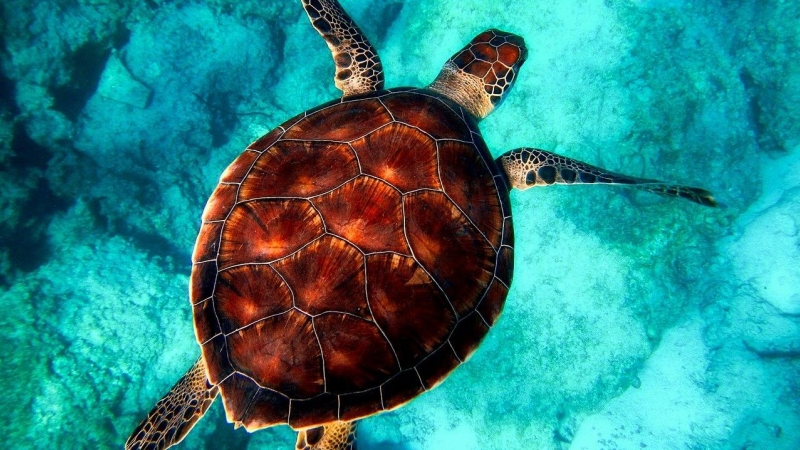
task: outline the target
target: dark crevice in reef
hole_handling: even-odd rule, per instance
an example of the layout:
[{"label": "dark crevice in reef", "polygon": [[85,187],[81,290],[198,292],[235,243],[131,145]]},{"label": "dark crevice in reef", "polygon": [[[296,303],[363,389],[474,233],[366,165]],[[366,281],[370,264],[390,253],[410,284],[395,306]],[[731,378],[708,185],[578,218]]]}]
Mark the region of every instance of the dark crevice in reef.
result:
[{"label": "dark crevice in reef", "polygon": [[112,45],[115,50],[120,50],[128,44],[130,40],[131,35],[131,31],[123,24],[118,24],[117,28],[112,36]]},{"label": "dark crevice in reef", "polygon": [[97,88],[107,61],[111,54],[111,48],[105,44],[93,42],[87,42],[77,49],[69,58],[67,62],[71,70],[69,83],[51,88],[51,93],[54,99],[54,108],[67,116],[73,122],[83,110],[86,104]]},{"label": "dark crevice in reef", "polygon": [[116,219],[109,222],[109,232],[126,238],[138,248],[146,253],[149,258],[150,258],[163,269],[168,272],[183,271],[185,267],[191,264],[191,255],[160,234],[149,232],[135,227],[121,219]]},{"label": "dark crevice in reef", "polygon": [[[26,273],[35,270],[47,261],[52,254],[52,250],[46,234],[47,228],[54,215],[67,210],[72,205],[72,200],[59,196],[51,189],[47,180],[39,174],[36,186],[30,191],[29,196],[19,206],[19,214],[17,222],[0,231],[3,245],[7,250],[11,265]],[[6,173],[10,175],[35,172],[41,174],[46,168],[52,154],[47,148],[36,143],[27,133],[22,122],[15,125],[11,146],[13,153],[8,162],[8,169]]]},{"label": "dark crevice in reef", "polygon": [[59,196],[51,190],[46,180],[41,178],[36,187],[21,206],[21,213],[16,226],[12,228],[4,238],[10,261],[13,266],[25,272],[32,272],[48,261],[52,253],[52,249],[46,233],[48,226],[54,214],[68,210],[72,202]]},{"label": "dark crevice in reef", "polygon": [[374,37],[373,45],[377,46],[379,42],[383,42],[384,41],[389,30],[394,22],[399,16],[403,7],[403,3],[398,1],[390,1],[386,2],[380,2],[375,4],[370,11],[370,17],[375,18],[370,20],[374,23],[380,25],[371,30]]},{"label": "dark crevice in reef", "polygon": [[740,72],[739,76],[742,83],[748,96],[748,105],[747,118],[755,135],[756,140],[760,145],[766,129],[762,116],[762,106],[760,102],[759,88],[758,84],[750,71],[744,68]]},{"label": "dark crevice in reef", "polygon": [[0,113],[7,112],[14,116],[18,115],[20,111],[15,101],[15,83],[10,79],[0,70]]},{"label": "dark crevice in reef", "polygon": [[[19,114],[20,110],[16,103],[15,94],[15,82],[7,76],[1,65],[0,68],[0,114],[7,112],[14,116]],[[0,53],[7,56],[8,54],[4,37],[2,33],[0,33]]]},{"label": "dark crevice in reef", "polygon": [[213,91],[203,96],[196,94],[194,95],[198,100],[205,105],[208,111],[209,125],[209,129],[212,139],[212,147],[217,148],[222,146],[229,142],[231,134],[239,123],[239,114],[235,109],[235,103],[241,103],[235,94],[229,92]]},{"label": "dark crevice in reef", "polygon": [[13,155],[10,161],[12,167],[22,169],[46,169],[48,163],[52,155],[49,149],[36,143],[27,133],[22,123],[17,123],[14,128],[14,133],[11,144]]}]

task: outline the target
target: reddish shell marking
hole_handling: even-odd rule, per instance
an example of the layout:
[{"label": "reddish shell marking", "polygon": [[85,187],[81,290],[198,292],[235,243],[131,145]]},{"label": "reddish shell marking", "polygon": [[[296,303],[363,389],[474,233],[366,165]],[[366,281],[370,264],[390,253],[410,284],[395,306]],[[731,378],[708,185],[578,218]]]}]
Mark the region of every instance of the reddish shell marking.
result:
[{"label": "reddish shell marking", "polygon": [[[229,166],[208,203],[193,259],[191,294],[197,333],[212,383],[220,383],[229,420],[242,421],[251,430],[281,422],[302,428],[333,420],[351,420],[400,405],[441,381],[460,361],[468,357],[500,313],[510,279],[512,234],[506,188],[482,141],[463,118],[468,114],[434,97],[409,91],[326,106],[294,119],[253,143]],[[512,50],[487,44],[501,57]]]}]

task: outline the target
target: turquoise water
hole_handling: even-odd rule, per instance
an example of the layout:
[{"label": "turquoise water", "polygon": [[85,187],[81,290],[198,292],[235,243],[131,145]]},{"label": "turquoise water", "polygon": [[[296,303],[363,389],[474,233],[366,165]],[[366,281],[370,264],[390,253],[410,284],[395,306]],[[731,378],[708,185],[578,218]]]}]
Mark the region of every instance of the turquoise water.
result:
[{"label": "turquoise water", "polygon": [[[480,125],[495,156],[519,146],[537,146],[629,174],[697,185],[713,190],[727,207],[715,210],[609,187],[559,186],[513,193],[516,273],[504,314],[472,359],[440,386],[401,409],[365,420],[359,430],[360,449],[800,449],[800,248],[797,241],[800,212],[800,43],[799,2],[574,1],[570,2],[386,1],[343,1],[382,55],[388,87],[428,84],[451,54],[484,28],[497,27],[524,36],[531,54],[510,97]],[[2,0],[0,62],[0,326],[1,448],[120,448],[133,428],[197,357],[187,296],[190,256],[204,204],[224,168],[250,141],[299,112],[336,97],[330,55],[296,1],[148,1],[134,6],[89,0],[32,2]],[[292,449],[295,434],[284,426],[251,434],[227,424],[219,401],[178,449]]]}]

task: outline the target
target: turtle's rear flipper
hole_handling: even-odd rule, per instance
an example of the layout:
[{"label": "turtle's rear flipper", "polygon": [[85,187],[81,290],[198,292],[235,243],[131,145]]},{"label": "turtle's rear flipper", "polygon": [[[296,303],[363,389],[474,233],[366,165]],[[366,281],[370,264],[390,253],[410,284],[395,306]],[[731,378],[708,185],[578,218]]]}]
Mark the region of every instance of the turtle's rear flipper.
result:
[{"label": "turtle's rear flipper", "polygon": [[162,450],[178,443],[185,437],[199,419],[203,416],[218,394],[218,387],[210,385],[207,379],[203,361],[201,357],[192,367],[155,406],[144,421],[137,427],[127,441],[125,446],[125,450]]},{"label": "turtle's rear flipper", "polygon": [[327,425],[300,431],[297,438],[296,450],[356,450],[355,432],[357,424],[355,420],[351,422],[335,422]]},{"label": "turtle's rear flipper", "polygon": [[683,198],[702,205],[714,207],[718,205],[711,192],[700,188],[665,183],[657,180],[636,178],[612,172],[572,159],[538,149],[530,148],[519,148],[505,153],[498,158],[497,162],[504,170],[512,187],[522,190],[536,186],[544,186],[554,184],[607,184],[624,185],[664,196]]},{"label": "turtle's rear flipper", "polygon": [[325,40],[332,54],[336,67],[335,86],[343,91],[345,97],[371,92],[383,89],[384,83],[384,76],[381,62],[376,50],[341,6],[337,0],[301,0],[304,8],[313,26]]}]

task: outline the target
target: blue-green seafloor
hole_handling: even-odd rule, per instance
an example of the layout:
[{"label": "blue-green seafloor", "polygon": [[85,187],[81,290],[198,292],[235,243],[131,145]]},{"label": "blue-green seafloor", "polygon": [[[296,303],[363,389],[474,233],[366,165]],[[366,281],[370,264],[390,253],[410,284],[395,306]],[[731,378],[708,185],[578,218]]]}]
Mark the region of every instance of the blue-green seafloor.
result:
[{"label": "blue-green seafloor", "polygon": [[[716,210],[609,187],[562,186],[512,193],[516,241],[516,273],[505,312],[476,354],[441,386],[400,409],[362,422],[359,449],[800,449],[800,181],[800,4],[796,1],[547,1],[343,0],[382,55],[388,86],[429,84],[447,58],[483,28],[496,27],[523,35],[531,53],[511,96],[481,127],[495,155],[519,146],[537,146],[623,172],[707,187],[728,207]],[[336,97],[330,54],[296,1],[189,1],[101,2],[90,0],[2,1],[0,17],[0,388],[0,448],[83,449],[120,448],[133,428],[197,357],[187,293],[190,256],[203,206],[223,169],[249,142],[302,110]],[[295,435],[285,426],[250,434],[227,424],[219,401],[181,446],[186,449],[291,449]]]}]

